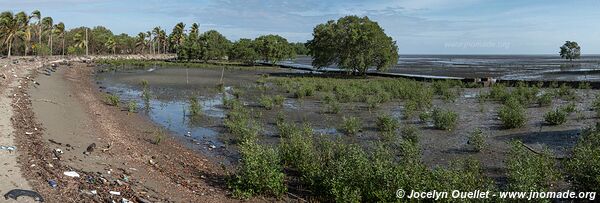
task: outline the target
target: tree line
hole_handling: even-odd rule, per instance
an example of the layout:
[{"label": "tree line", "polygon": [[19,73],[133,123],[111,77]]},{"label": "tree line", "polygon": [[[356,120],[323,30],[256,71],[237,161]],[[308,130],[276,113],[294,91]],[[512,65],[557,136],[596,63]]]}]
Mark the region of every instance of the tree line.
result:
[{"label": "tree line", "polygon": [[[268,35],[250,41],[251,47],[257,53],[239,53],[235,51],[247,51],[244,46],[249,45],[246,38],[233,43],[217,31],[211,30],[200,34],[198,24],[194,23],[189,32],[185,32],[185,24],[181,23],[176,24],[169,35],[162,27],[156,27],[149,31],[141,32],[134,37],[127,34],[115,34],[109,29],[103,26],[87,27],[78,27],[66,31],[64,22],[56,23],[52,17],[42,15],[40,11],[36,10],[30,13],[22,12],[14,13],[6,10],[0,14],[0,41],[3,46],[0,49],[0,54],[9,56],[18,55],[24,56],[35,55],[39,56],[54,55],[112,54],[151,54],[178,53],[182,59],[191,60],[195,59],[202,60],[216,60],[225,58],[229,55],[234,55],[240,60],[248,62],[252,59],[268,59],[275,62],[283,59],[292,57],[297,54],[304,55],[308,53],[303,43],[288,43],[285,38],[275,35]],[[262,43],[263,48],[253,43]],[[280,45],[280,47],[274,47],[273,43]]]},{"label": "tree line", "polygon": [[183,22],[176,24],[168,35],[162,27],[156,27],[149,31],[141,32],[135,36],[124,34],[115,35],[109,28],[98,26],[92,28],[80,27],[66,30],[63,22],[55,23],[52,17],[43,17],[40,11],[36,10],[31,13],[21,12],[15,13],[7,11],[0,13],[0,38],[1,42],[0,53],[8,56],[17,55],[28,56],[102,54],[153,54],[176,53],[179,60],[208,62],[226,60],[249,64],[253,64],[259,61],[274,63],[284,60],[293,58],[297,55],[311,55],[314,59],[312,65],[318,68],[334,65],[343,69],[348,69],[350,73],[365,75],[369,69],[385,70],[398,62],[398,55],[396,42],[390,37],[385,34],[383,29],[375,22],[366,17],[348,16],[316,26],[313,32],[313,39],[305,43],[291,43],[283,37],[271,34],[260,36],[254,39],[242,39],[232,42],[216,30],[209,30],[200,34],[200,27],[197,23],[193,23],[188,30]]}]

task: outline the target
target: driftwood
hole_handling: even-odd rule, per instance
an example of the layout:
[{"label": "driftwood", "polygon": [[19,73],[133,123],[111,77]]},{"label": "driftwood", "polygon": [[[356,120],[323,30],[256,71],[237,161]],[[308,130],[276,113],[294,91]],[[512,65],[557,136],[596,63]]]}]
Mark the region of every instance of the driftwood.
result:
[{"label": "driftwood", "polygon": [[[525,148],[534,153],[540,155],[545,155],[545,153],[539,152],[531,147],[523,143],[521,143]],[[566,158],[568,157],[560,157],[552,155],[549,155],[551,158],[561,160]]]}]

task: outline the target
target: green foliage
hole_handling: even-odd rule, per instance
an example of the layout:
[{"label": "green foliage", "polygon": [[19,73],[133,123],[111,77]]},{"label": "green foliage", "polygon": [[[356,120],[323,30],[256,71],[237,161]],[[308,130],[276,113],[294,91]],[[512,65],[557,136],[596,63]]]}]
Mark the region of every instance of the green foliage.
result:
[{"label": "green foliage", "polygon": [[455,101],[460,95],[459,89],[455,87],[461,85],[456,83],[460,81],[445,80],[441,80],[439,81],[434,81],[432,84],[433,89],[435,94],[440,95],[444,100],[449,101]]},{"label": "green foliage", "polygon": [[456,127],[458,119],[458,114],[455,112],[451,110],[444,110],[437,108],[435,108],[432,113],[432,117],[435,129],[445,130],[449,130],[448,131],[452,130]]},{"label": "green foliage", "polygon": [[240,198],[247,198],[256,195],[271,195],[277,197],[281,197],[287,192],[287,188],[285,184],[285,175],[283,172],[283,168],[277,151],[271,148],[262,146],[252,141],[245,141],[240,146],[240,150],[241,158],[238,170],[229,182],[229,186],[233,191],[233,196]]},{"label": "green foliage", "polygon": [[520,141],[511,141],[511,147],[506,164],[507,165],[508,191],[536,191],[540,192],[549,191],[552,184],[558,180],[560,173],[556,170],[554,161],[550,156],[547,151],[541,154],[535,154],[526,149]]},{"label": "green foliage", "polygon": [[105,94],[104,99],[105,97],[105,103],[112,106],[116,106],[118,107],[120,103],[120,97],[118,95],[110,94]]},{"label": "green foliage", "polygon": [[188,98],[189,105],[188,110],[189,116],[193,118],[196,118],[202,115],[202,110],[197,98],[193,96],[192,96]]},{"label": "green foliage", "polygon": [[274,98],[267,96],[263,95],[259,98],[259,102],[261,106],[268,110],[270,110],[274,108],[275,106],[273,99]]},{"label": "green foliage", "polygon": [[157,145],[160,144],[165,137],[165,133],[162,129],[160,130],[154,131],[154,138],[153,143]]},{"label": "green foliage", "polygon": [[395,136],[400,124],[399,121],[388,114],[381,114],[377,119],[376,124],[381,135],[384,139],[385,140],[392,140]]},{"label": "green foliage", "polygon": [[572,101],[577,99],[577,97],[575,91],[569,86],[564,83],[556,90],[556,95],[564,100],[567,100]]},{"label": "green foliage", "polygon": [[339,127],[341,131],[345,133],[347,135],[355,135],[362,130],[362,125],[360,119],[356,117],[343,117],[342,120],[341,126]]},{"label": "green foliage", "polygon": [[498,83],[497,83],[493,85],[490,90],[489,95],[488,97],[491,99],[502,101],[506,100],[510,95],[510,93],[507,88],[507,87],[502,84]]},{"label": "green foliage", "polygon": [[543,94],[539,96],[537,102],[538,100],[538,105],[542,107],[546,106],[550,106],[552,104],[552,100],[553,98],[552,94],[548,93],[543,93]]},{"label": "green foliage", "polygon": [[325,24],[321,24],[316,26],[313,33],[314,38],[306,44],[314,60],[312,65],[316,67],[325,67],[336,63],[340,67],[362,75],[366,74],[367,68],[374,67],[382,71],[396,64],[398,60],[397,46],[391,37],[387,36],[383,30],[377,23],[372,21],[367,17],[360,18],[356,16],[348,16],[340,18],[336,21],[330,21]]},{"label": "green foliage", "polygon": [[134,101],[132,100],[128,102],[128,112],[131,112],[132,113],[137,111],[138,107],[137,103]]},{"label": "green foliage", "polygon": [[502,123],[504,127],[509,129],[514,128],[518,128],[522,127],[526,124],[527,120],[525,112],[525,110],[518,101],[517,101],[513,99],[509,99],[501,108],[498,114]]},{"label": "green foliage", "polygon": [[586,81],[582,81],[584,82],[579,82],[578,85],[578,87],[576,88],[581,89],[591,89],[591,83]]},{"label": "green foliage", "polygon": [[573,150],[573,156],[567,160],[565,166],[568,178],[573,181],[573,184],[576,189],[580,191],[600,191],[600,147],[600,131],[597,125],[595,128],[585,129]]},{"label": "green foliage", "polygon": [[306,97],[313,96],[315,92],[315,90],[313,86],[305,85],[307,86],[301,86],[299,89],[298,88],[294,94],[295,97],[300,99]]},{"label": "green foliage", "polygon": [[[47,56],[51,54],[50,48],[45,44],[40,44],[38,43],[33,45],[33,51],[37,54],[35,55],[42,56]],[[75,52],[74,54],[76,54]]]},{"label": "green foliage", "polygon": [[230,49],[231,43],[227,38],[215,30],[210,30],[200,35],[199,39],[200,49],[200,55],[199,59],[204,61],[213,60],[221,60],[227,56],[227,51]]},{"label": "green foliage", "polygon": [[417,128],[413,125],[405,125],[401,130],[401,134],[403,139],[413,144],[418,144],[419,140],[419,132]]},{"label": "green foliage", "polygon": [[259,56],[254,47],[254,42],[250,39],[241,39],[233,43],[232,47],[229,51],[229,60],[238,61],[242,62],[246,64],[250,64],[250,65],[254,64],[256,60],[258,60]]},{"label": "green foliage", "polygon": [[295,43],[290,43],[290,44],[292,47],[295,54],[296,55],[308,55],[309,53],[309,51],[305,44],[306,43],[297,42]]},{"label": "green foliage", "polygon": [[561,109],[556,109],[551,111],[550,111],[545,114],[544,117],[545,122],[550,125],[562,125],[562,124],[566,123],[567,119],[567,112],[566,112]]},{"label": "green foliage", "polygon": [[481,129],[478,128],[469,135],[467,144],[475,151],[479,152],[479,151],[483,150],[483,149],[486,145],[485,137]]},{"label": "green foliage", "polygon": [[263,61],[267,62],[276,63],[283,60],[288,59],[296,57],[295,56],[293,49],[290,45],[286,39],[278,35],[264,35],[255,39],[254,42],[255,49],[256,51]]},{"label": "green foliage", "polygon": [[[527,106],[537,101],[537,95],[539,91],[540,90],[536,87],[531,87],[527,85],[524,83],[519,83],[510,94],[510,97],[516,99],[521,105],[526,106]],[[507,100],[503,101],[506,102]]]},{"label": "green foliage", "polygon": [[227,115],[224,121],[224,125],[231,134],[235,136],[237,142],[240,143],[250,140],[254,140],[257,138],[260,131],[260,127],[250,116],[249,110],[245,108],[241,102],[236,99],[232,99],[227,102],[228,107],[230,110]]},{"label": "green foliage", "polygon": [[580,58],[581,53],[580,51],[581,49],[577,42],[571,41],[566,41],[564,45],[560,47],[560,54],[561,58],[568,59],[566,60],[573,61],[571,60],[576,59]]},{"label": "green foliage", "polygon": [[331,94],[327,94],[323,99],[325,103],[324,112],[327,113],[337,114],[340,112],[341,108],[341,107],[336,97]]}]

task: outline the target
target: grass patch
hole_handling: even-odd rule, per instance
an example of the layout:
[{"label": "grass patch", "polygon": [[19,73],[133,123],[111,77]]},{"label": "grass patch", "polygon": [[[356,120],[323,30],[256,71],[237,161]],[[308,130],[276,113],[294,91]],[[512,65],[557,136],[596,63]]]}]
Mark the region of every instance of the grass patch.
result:
[{"label": "grass patch", "polygon": [[478,128],[477,128],[469,135],[467,144],[468,144],[473,151],[479,152],[484,149],[484,148],[486,145],[485,137],[482,130]]},{"label": "grass patch", "polygon": [[105,94],[104,97],[104,101],[107,105],[114,106],[118,107],[120,103],[120,97],[118,95],[110,94]]}]

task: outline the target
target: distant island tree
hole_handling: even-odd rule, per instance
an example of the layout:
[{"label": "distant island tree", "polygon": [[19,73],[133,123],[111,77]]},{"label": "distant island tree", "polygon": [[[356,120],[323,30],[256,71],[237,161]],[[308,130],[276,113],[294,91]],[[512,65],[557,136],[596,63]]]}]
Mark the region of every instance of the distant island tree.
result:
[{"label": "distant island tree", "polygon": [[577,42],[573,41],[566,41],[564,45],[560,47],[560,54],[561,58],[567,59],[570,61],[572,61],[574,59],[579,59],[581,54],[580,49],[581,49]]},{"label": "distant island tree", "polygon": [[314,38],[307,43],[309,54],[313,57],[313,61],[312,65],[319,68],[336,64],[339,68],[352,70],[353,74],[366,75],[367,70],[372,67],[376,67],[377,70],[384,71],[398,62],[398,48],[395,41],[391,37],[387,36],[382,28],[376,22],[372,21],[367,17],[347,16],[341,18],[336,21],[330,21],[324,24],[320,24],[315,27],[313,33]]}]

